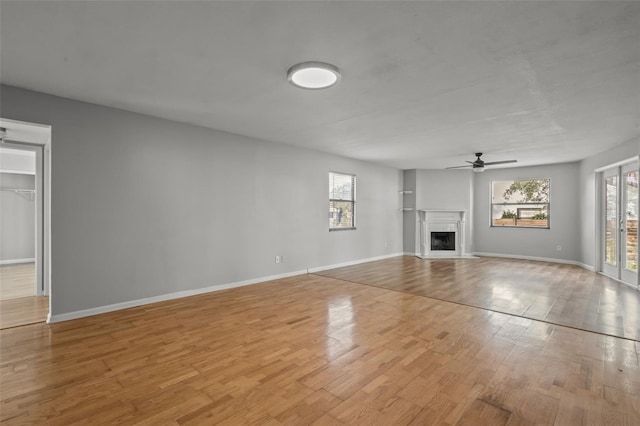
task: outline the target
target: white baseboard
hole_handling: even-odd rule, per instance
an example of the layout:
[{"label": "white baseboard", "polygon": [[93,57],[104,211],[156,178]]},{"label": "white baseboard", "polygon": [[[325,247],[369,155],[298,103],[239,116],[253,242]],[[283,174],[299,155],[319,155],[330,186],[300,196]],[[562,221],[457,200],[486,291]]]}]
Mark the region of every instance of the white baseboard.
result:
[{"label": "white baseboard", "polygon": [[[362,259],[342,263],[311,268],[307,269],[307,273],[313,273],[322,271],[332,269],[364,263],[374,261],[386,259],[405,255],[405,253],[395,253],[391,254]],[[408,255],[413,255],[412,253]]]},{"label": "white baseboard", "polygon": [[86,317],[115,311],[159,302],[213,292],[233,288],[299,275],[330,269],[394,257],[402,256],[401,252],[392,254],[357,260],[338,264],[330,265],[274,275],[247,280],[195,289],[182,291],[140,299],[113,304],[82,310],[72,312],[53,315],[49,314],[47,318],[47,323],[54,323]]},{"label": "white baseboard", "polygon": [[287,273],[236,282],[177,292],[156,296],[113,304],[82,310],[66,313],[53,315],[49,314],[47,318],[47,323],[55,323],[75,319],[106,313],[129,308],[160,302],[228,289],[294,276],[307,274],[307,270],[301,270]]},{"label": "white baseboard", "polygon": [[588,270],[592,272],[596,272],[595,267],[579,262],[576,262],[576,265],[581,267],[584,269]]},{"label": "white baseboard", "polygon": [[27,258],[23,259],[18,259],[0,260],[0,266],[7,265],[18,264],[29,263],[33,263],[35,262],[35,258]]},{"label": "white baseboard", "polygon": [[[144,305],[186,297],[213,292],[285,278],[332,269],[401,256],[419,256],[419,254],[408,252],[396,253],[329,265],[263,277],[247,280],[195,289],[182,291],[140,299],[113,304],[82,310],[66,313],[53,315],[49,313],[46,323],[54,323],[86,317]],[[473,256],[512,258],[518,259],[570,264],[579,266],[592,271],[593,267],[574,261],[559,259],[492,253],[475,252],[470,255],[458,256],[456,258],[469,258]],[[26,258],[25,262],[15,262],[24,263],[30,260]]]},{"label": "white baseboard", "polygon": [[473,255],[483,257],[492,257],[507,258],[527,260],[566,264],[575,265],[583,268],[589,270],[594,271],[593,267],[590,266],[577,261],[562,259],[530,256],[510,254],[491,253],[481,252],[473,252]]}]

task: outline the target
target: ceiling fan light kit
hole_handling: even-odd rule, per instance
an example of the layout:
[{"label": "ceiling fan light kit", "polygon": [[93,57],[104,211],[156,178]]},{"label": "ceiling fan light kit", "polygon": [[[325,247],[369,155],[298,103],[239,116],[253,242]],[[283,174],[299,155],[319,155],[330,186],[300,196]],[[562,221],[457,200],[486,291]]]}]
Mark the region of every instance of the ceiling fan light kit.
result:
[{"label": "ceiling fan light kit", "polygon": [[518,160],[510,160],[490,162],[486,162],[481,159],[482,152],[473,154],[477,157],[475,161],[471,162],[472,161],[466,161],[468,165],[449,167],[445,169],[452,169],[472,167],[473,172],[482,172],[485,170],[485,166],[497,165],[499,164],[516,163]]}]

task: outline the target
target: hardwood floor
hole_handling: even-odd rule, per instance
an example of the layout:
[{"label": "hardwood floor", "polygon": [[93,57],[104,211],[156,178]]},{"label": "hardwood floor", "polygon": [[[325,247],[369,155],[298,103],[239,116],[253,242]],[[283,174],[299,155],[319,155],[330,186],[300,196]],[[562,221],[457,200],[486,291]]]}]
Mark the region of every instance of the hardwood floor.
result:
[{"label": "hardwood floor", "polygon": [[640,292],[606,277],[573,265],[499,258],[422,260],[415,257],[405,256],[320,272],[321,275],[466,305],[619,337],[640,340]]},{"label": "hardwood floor", "polygon": [[0,329],[3,329],[31,324],[38,323],[45,323],[49,309],[49,298],[41,296],[33,296],[14,299],[0,300]]},{"label": "hardwood floor", "polygon": [[0,300],[5,300],[32,296],[36,296],[36,286],[35,263],[20,264],[0,266]]},{"label": "hardwood floor", "polygon": [[593,333],[401,292],[317,275],[304,275],[285,279],[166,302],[51,325],[39,324],[0,331],[0,421],[6,424],[204,424],[237,425],[241,424],[404,425],[595,424],[640,425],[640,342]]},{"label": "hardwood floor", "polygon": [[41,322],[45,322],[49,309],[49,304],[48,297],[35,296],[36,275],[34,262],[25,264],[9,265],[0,267],[0,329],[8,328]]}]

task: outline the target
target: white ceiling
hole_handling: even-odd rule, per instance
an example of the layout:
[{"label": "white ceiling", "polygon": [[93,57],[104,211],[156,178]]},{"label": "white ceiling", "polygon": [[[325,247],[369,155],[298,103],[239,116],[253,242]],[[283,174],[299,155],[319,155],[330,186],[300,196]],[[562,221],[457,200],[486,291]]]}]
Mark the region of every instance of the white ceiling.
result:
[{"label": "white ceiling", "polygon": [[[66,2],[4,1],[0,5],[1,83],[260,138],[377,162],[402,169],[451,167],[473,159],[473,152],[482,151],[486,162],[518,158],[520,166],[579,160],[638,136],[640,125],[640,2],[397,2],[184,2]],[[304,91],[288,84],[285,73],[291,65],[308,60],[331,62],[342,70],[341,84],[325,91]]]}]

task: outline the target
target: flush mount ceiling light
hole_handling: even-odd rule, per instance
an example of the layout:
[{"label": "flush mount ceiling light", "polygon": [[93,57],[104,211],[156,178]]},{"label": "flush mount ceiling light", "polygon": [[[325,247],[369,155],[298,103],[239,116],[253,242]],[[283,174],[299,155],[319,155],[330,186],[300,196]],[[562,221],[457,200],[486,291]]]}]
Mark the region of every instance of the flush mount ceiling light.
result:
[{"label": "flush mount ceiling light", "polygon": [[291,67],[287,73],[289,82],[296,87],[313,90],[329,88],[337,84],[340,80],[341,76],[337,67],[327,63],[312,61],[297,64]]}]

